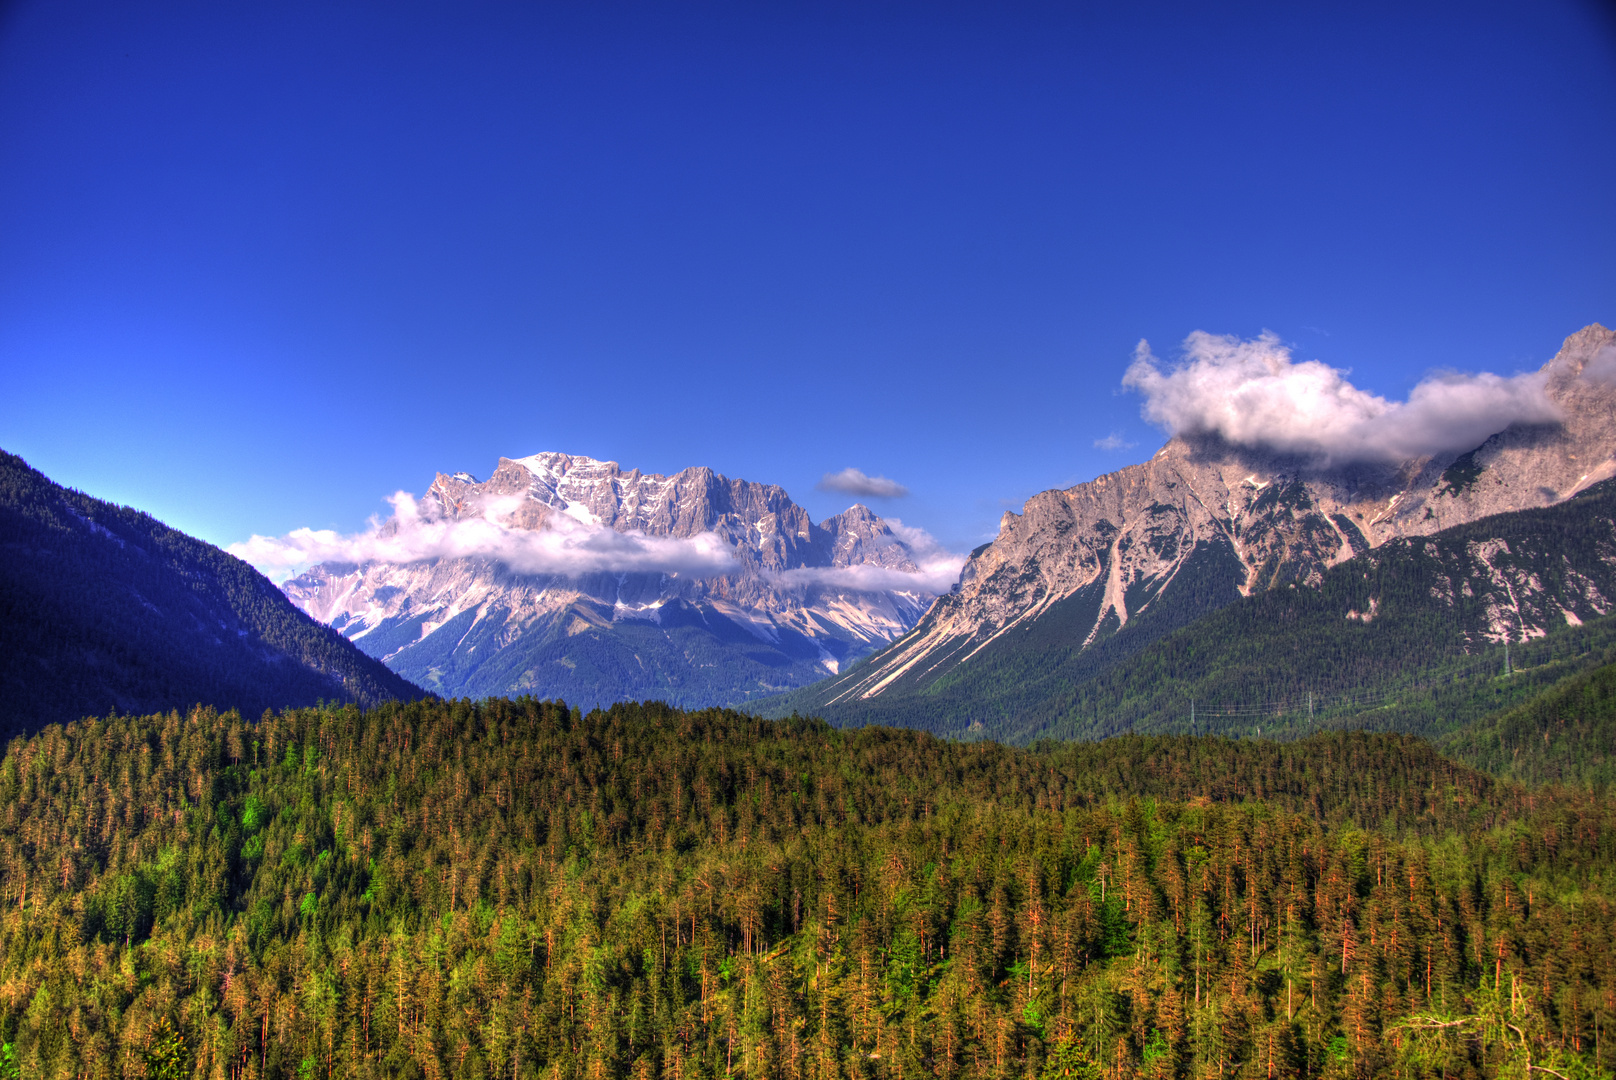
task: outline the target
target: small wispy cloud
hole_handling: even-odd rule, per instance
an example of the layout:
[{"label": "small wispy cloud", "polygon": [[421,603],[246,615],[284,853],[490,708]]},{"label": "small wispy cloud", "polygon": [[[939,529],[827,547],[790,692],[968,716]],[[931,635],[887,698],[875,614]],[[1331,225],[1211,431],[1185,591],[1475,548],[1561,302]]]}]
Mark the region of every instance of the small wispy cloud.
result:
[{"label": "small wispy cloud", "polygon": [[1093,444],[1095,448],[1110,452],[1134,447],[1137,443],[1125,441],[1119,433],[1113,432],[1104,437],[1094,440]]},{"label": "small wispy cloud", "polygon": [[864,497],[887,498],[900,498],[909,495],[909,489],[898,482],[879,476],[871,477],[857,468],[849,467],[835,473],[826,473],[816,486],[818,490]]},{"label": "small wispy cloud", "polygon": [[1561,419],[1559,407],[1547,396],[1544,375],[1533,373],[1505,377],[1490,373],[1437,372],[1416,385],[1405,402],[1393,401],[1357,388],[1347,379],[1348,372],[1317,361],[1298,362],[1272,332],[1250,341],[1196,331],[1185,340],[1182,360],[1166,370],[1142,340],[1122,384],[1144,394],[1143,415],[1172,434],[1214,434],[1237,445],[1258,446],[1315,459],[1324,464],[1364,461],[1392,462],[1474,447],[1514,422],[1543,423]]},{"label": "small wispy cloud", "polygon": [[433,502],[422,503],[409,493],[401,491],[392,496],[393,515],[384,521],[373,518],[365,532],[344,535],[332,530],[296,529],[280,537],[253,536],[226,549],[278,582],[319,563],[373,563],[410,564],[438,559],[485,558],[501,563],[517,573],[575,577],[597,573],[662,573],[698,577],[718,577],[737,569],[732,548],[719,536],[706,532],[687,538],[649,536],[640,532],[620,532],[604,526],[588,526],[559,513],[542,529],[519,528],[504,521],[521,498],[487,500],[479,517],[443,518]]}]

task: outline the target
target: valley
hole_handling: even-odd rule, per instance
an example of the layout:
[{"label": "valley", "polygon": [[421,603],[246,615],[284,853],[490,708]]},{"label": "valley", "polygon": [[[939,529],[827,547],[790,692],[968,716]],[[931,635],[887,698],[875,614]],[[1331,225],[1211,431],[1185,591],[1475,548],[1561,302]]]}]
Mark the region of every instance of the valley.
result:
[{"label": "valley", "polygon": [[1147,462],[1032,499],[962,565],[918,531],[857,505],[817,523],[781,489],[694,469],[663,477],[562,453],[501,460],[488,480],[445,473],[366,535],[318,539],[328,556],[277,587],[242,560],[138,513],[59,487],[12,455],[0,462],[9,740],[0,773],[0,1076],[718,1078],[785,1080],[1120,1080],[1124,1077],[1610,1077],[1616,994],[1616,766],[1616,390],[1585,373],[1616,336],[1595,326],[1574,336],[1541,374],[1563,421],[1506,428],[1472,450],[1377,466],[1328,466],[1179,435]]},{"label": "valley", "polygon": [[140,3],[16,0],[0,13],[0,1080],[1616,1080],[1616,28],[1610,3],[1284,4]]}]

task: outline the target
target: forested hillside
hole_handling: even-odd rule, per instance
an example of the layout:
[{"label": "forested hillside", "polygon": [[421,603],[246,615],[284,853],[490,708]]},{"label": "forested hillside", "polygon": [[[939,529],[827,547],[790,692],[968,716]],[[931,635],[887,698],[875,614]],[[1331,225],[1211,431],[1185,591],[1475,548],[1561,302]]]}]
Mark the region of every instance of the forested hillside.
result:
[{"label": "forested hillside", "polygon": [[1565,678],[1530,700],[1455,731],[1441,742],[1446,751],[1491,772],[1529,782],[1583,783],[1608,792],[1616,782],[1616,664],[1608,664]]},{"label": "forested hillside", "polygon": [[0,737],[88,715],[187,708],[199,702],[256,716],[265,709],[309,705],[326,698],[369,703],[421,696],[423,692],[295,608],[270,581],[242,561],[139,512],[60,487],[15,456],[0,451]]},{"label": "forested hillside", "polygon": [[[1266,705],[1288,700],[1288,715],[1267,707],[1274,726],[1293,726],[1306,716],[1306,698],[1382,697],[1391,690],[1446,681],[1454,670],[1474,671],[1484,655],[1495,673],[1503,673],[1502,641],[1513,637],[1518,649],[1529,632],[1537,656],[1606,648],[1613,624],[1604,596],[1616,595],[1616,564],[1607,560],[1616,528],[1616,481],[1605,481],[1558,505],[1481,519],[1426,537],[1393,540],[1327,570],[1318,586],[1279,587],[1230,604],[1126,656],[1113,656],[1100,647],[1085,650],[1055,607],[1042,618],[1008,632],[991,646],[918,692],[828,703],[822,697],[829,682],[778,699],[767,712],[798,708],[841,724],[882,723],[1023,742],[1043,737],[1098,738],[1126,731],[1188,731],[1192,700],[1202,705],[1198,730],[1246,734],[1261,726]],[[1404,713],[1402,729],[1435,735],[1513,701],[1483,702],[1467,686],[1463,716],[1441,707]]]},{"label": "forested hillside", "polygon": [[744,1077],[799,1080],[1012,1077],[1593,1076],[1616,1066],[1616,810],[1578,790],[1528,789],[1458,766],[1408,737],[1331,734],[1291,743],[1143,736],[1027,750],[941,741],[923,733],[629,705],[589,714],[530,699],[295,710],[250,723],[216,711],[82,721],[12,743],[0,765],[0,1030],[13,1075],[536,1077],[577,1080]]},{"label": "forested hillside", "polygon": [[[1595,323],[1572,335],[1536,377],[1554,405],[1555,423],[1510,424],[1460,453],[1457,447],[1393,464],[1349,455],[1332,463],[1205,427],[1179,430],[1149,459],[1062,490],[1043,491],[1001,519],[996,539],[972,552],[952,592],[940,597],[911,632],[870,658],[812,686],[752,705],[769,715],[822,714],[841,724],[884,723],[959,735],[974,729],[997,739],[1022,740],[1034,732],[1091,734],[1131,729],[1159,710],[1159,680],[1145,678],[1143,688],[1091,687],[1168,635],[1202,628],[1272,659],[1316,691],[1322,674],[1349,681],[1385,675],[1388,654],[1341,630],[1341,620],[1398,622],[1392,648],[1421,665],[1483,641],[1522,640],[1607,614],[1616,579],[1616,505],[1609,482],[1616,442],[1616,385],[1601,377],[1604,351],[1616,347],[1616,334]],[[1227,637],[1233,620],[1212,615],[1230,605],[1257,617],[1259,633]],[[1294,615],[1294,625],[1274,626],[1275,613]]]}]

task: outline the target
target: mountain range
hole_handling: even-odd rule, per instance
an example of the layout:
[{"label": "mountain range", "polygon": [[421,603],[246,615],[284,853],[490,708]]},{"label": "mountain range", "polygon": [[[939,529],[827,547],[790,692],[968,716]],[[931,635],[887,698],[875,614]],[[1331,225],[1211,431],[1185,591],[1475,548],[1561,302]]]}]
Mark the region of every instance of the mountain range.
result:
[{"label": "mountain range", "polygon": [[0,735],[7,738],[54,723],[113,712],[156,713],[203,704],[256,717],[264,711],[331,701],[370,705],[425,696],[417,688],[294,607],[269,580],[243,561],[130,508],[118,506],[57,485],[16,456],[0,451],[0,714]]},{"label": "mountain range", "polygon": [[[779,490],[696,470],[654,478],[565,454],[503,461],[489,481],[446,475],[360,538],[305,532],[311,548],[344,553],[286,586],[352,636],[317,622],[244,562],[139,513],[62,488],[0,453],[0,722],[15,734],[0,762],[0,1075],[660,1076],[854,1074],[880,1080],[931,1070],[955,1076],[1608,1076],[1616,965],[1610,857],[1616,838],[1616,494],[1605,365],[1616,366],[1616,335],[1590,327],[1544,370],[1556,422],[1502,430],[1474,449],[1379,467],[1336,467],[1177,438],[1150,462],[1029,501],[962,574],[921,535],[856,507],[817,526]],[[584,696],[742,695],[821,670],[831,678],[756,707],[827,710],[836,721],[622,701],[598,710],[510,690],[480,701],[432,699],[354,643],[434,678],[574,686]]]},{"label": "mountain range", "polygon": [[[1610,611],[1616,542],[1607,528],[1608,498],[1584,499],[1573,512],[1510,524],[1509,516],[1561,506],[1616,475],[1616,388],[1605,369],[1616,334],[1595,324],[1569,337],[1540,374],[1559,421],[1509,427],[1469,450],[1387,463],[1332,466],[1206,435],[1174,436],[1151,459],[1071,488],[1036,494],[1019,514],[1005,514],[998,539],[972,552],[955,591],[941,597],[910,633],[869,659],[814,686],[759,705],[769,715],[799,710],[846,723],[884,722],[1013,738],[1094,729],[1080,715],[1099,706],[1077,690],[1178,631],[1213,648],[1233,645],[1199,620],[1244,601],[1253,606],[1266,594],[1318,598],[1332,585],[1428,557],[1433,564],[1407,573],[1428,583],[1425,599],[1446,610],[1467,612],[1443,632],[1442,647],[1458,651],[1542,635]],[[1386,626],[1372,589],[1329,618],[1342,626]],[[1585,532],[1582,555],[1574,560],[1555,529]],[[1486,518],[1497,528],[1465,531],[1457,546],[1433,541]],[[1523,547],[1504,533],[1547,529]],[[1379,557],[1394,542],[1404,555]]]},{"label": "mountain range", "polygon": [[[1534,656],[1567,675],[1566,641],[1593,657],[1616,632],[1616,371],[1616,334],[1595,324],[1573,335],[1537,376],[1553,418],[1505,427],[1472,448],[1388,462],[1333,464],[1202,434],[1175,435],[1149,460],[1030,500],[960,566],[923,534],[857,506],[817,524],[780,488],[693,468],[665,477],[560,452],[501,459],[490,478],[440,473],[419,501],[401,495],[394,518],[277,589],[238,560],[138,513],[65,490],[7,455],[0,522],[4,524],[7,723],[18,728],[104,709],[143,710],[203,702],[252,711],[326,698],[364,702],[417,695],[558,697],[585,708],[630,698],[822,715],[840,724],[884,723],[1014,741],[1184,729],[1186,703],[1200,701],[1200,730],[1283,699],[1330,706],[1392,683],[1422,686],[1510,643],[1551,642]],[[1396,722],[1438,736],[1452,717],[1510,703],[1514,697],[1456,705],[1449,690]]]},{"label": "mountain range", "polygon": [[[319,564],[282,585],[294,603],[406,677],[444,696],[557,696],[587,708],[624,699],[657,698],[684,705],[742,702],[813,682],[904,634],[952,579],[955,562],[939,578],[932,544],[858,505],[817,524],[778,486],[728,478],[707,468],[690,468],[669,476],[622,470],[618,464],[556,452],[501,460],[486,482],[464,473],[438,475],[408,519],[393,518],[377,540],[419,555]],[[410,538],[430,533],[433,546],[411,546]],[[445,538],[475,538],[457,547]]]}]

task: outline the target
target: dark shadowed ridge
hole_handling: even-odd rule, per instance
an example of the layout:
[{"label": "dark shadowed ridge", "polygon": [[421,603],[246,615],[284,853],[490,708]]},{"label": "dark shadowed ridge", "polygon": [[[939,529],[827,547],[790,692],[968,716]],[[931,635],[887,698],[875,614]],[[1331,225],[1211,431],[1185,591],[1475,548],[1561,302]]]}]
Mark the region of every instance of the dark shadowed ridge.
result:
[{"label": "dark shadowed ridge", "polygon": [[158,712],[202,703],[256,717],[265,709],[311,705],[322,699],[368,704],[425,697],[425,692],[356,649],[339,634],[301,613],[266,577],[218,548],[169,528],[148,515],[60,487],[16,456],[0,451],[0,732],[9,737],[90,714]]}]

